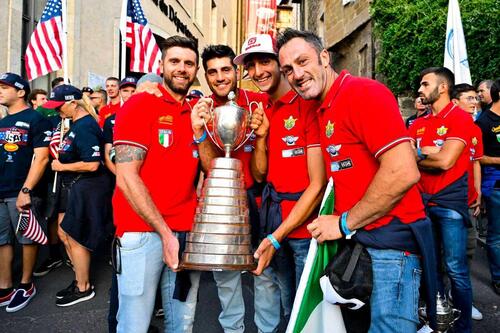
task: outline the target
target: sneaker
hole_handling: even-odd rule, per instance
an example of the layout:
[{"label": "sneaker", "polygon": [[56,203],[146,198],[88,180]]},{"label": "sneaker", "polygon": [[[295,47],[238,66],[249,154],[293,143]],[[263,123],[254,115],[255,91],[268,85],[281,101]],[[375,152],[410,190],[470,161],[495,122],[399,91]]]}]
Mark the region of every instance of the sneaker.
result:
[{"label": "sneaker", "polygon": [[73,265],[70,259],[68,257],[64,262],[66,265],[67,266],[72,269],[73,269]]},{"label": "sneaker", "polygon": [[57,259],[47,258],[33,273],[34,276],[39,277],[44,276],[54,269],[61,266],[63,262],[62,259]]},{"label": "sneaker", "polygon": [[29,302],[36,294],[36,289],[34,283],[31,283],[30,287],[29,289],[19,288],[16,290],[7,307],[6,306],[6,311],[10,313],[11,312],[15,312],[25,307]]},{"label": "sneaker", "polygon": [[75,280],[73,281],[72,281],[70,285],[64,289],[63,289],[56,293],[56,297],[57,299],[61,299],[69,294],[71,294],[77,283],[77,281]]},{"label": "sneaker", "polygon": [[9,304],[12,298],[15,293],[16,289],[12,288],[5,288],[7,289],[2,289],[2,295],[4,296],[0,296],[0,306],[5,306]]},{"label": "sneaker", "polygon": [[483,319],[483,316],[481,312],[473,305],[472,306],[472,319],[477,320],[478,320],[478,321]]},{"label": "sneaker", "polygon": [[422,326],[417,332],[418,333],[432,333],[433,331],[433,330],[430,326],[426,324],[427,325]]},{"label": "sneaker", "polygon": [[75,285],[71,292],[62,297],[56,300],[56,305],[62,307],[70,306],[85,301],[92,299],[95,295],[95,292],[93,286],[90,286],[87,291],[81,292],[80,292],[78,288],[75,283]]}]

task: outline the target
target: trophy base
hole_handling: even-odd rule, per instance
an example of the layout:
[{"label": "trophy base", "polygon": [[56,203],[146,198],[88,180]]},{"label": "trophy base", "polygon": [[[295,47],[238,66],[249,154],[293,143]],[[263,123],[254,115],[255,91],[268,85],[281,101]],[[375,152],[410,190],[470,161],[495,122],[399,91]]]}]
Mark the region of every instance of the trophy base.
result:
[{"label": "trophy base", "polygon": [[257,264],[252,255],[227,255],[207,254],[185,253],[184,252],[183,259],[180,264],[180,268],[189,270],[212,271],[251,271],[257,269]]}]

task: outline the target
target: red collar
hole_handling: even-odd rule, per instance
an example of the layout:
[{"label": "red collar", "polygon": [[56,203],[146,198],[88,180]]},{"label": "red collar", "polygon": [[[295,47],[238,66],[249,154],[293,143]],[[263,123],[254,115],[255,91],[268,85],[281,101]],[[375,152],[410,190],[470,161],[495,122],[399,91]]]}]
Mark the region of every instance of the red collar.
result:
[{"label": "red collar", "polygon": [[327,94],[324,101],[323,102],[318,110],[318,112],[324,111],[325,109],[330,108],[333,102],[346,78],[351,77],[351,75],[347,70],[343,70],[335,80],[333,84]]}]

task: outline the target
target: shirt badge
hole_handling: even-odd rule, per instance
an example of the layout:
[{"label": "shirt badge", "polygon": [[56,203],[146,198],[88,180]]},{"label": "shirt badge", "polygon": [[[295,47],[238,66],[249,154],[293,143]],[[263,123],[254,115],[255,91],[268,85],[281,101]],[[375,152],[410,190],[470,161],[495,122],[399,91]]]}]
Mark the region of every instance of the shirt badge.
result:
[{"label": "shirt badge", "polygon": [[300,147],[301,148],[295,148],[284,150],[282,150],[282,158],[288,158],[292,157],[301,156],[305,154],[304,148]]},{"label": "shirt badge", "polygon": [[478,141],[476,137],[473,137],[472,139],[472,143],[474,146],[478,144]]},{"label": "shirt badge", "polygon": [[165,116],[160,116],[159,119],[159,123],[164,124],[172,125],[173,123],[173,116],[171,115],[167,115]]},{"label": "shirt badge", "polygon": [[335,161],[330,163],[330,171],[333,172],[337,172],[342,170],[349,169],[353,167],[353,163],[351,159],[350,158],[339,161]]},{"label": "shirt badge", "polygon": [[339,154],[339,150],[340,150],[342,145],[329,145],[326,149],[326,150],[330,155],[332,157],[338,156]]},{"label": "shirt badge", "polygon": [[173,142],[173,131],[170,129],[159,129],[159,133],[158,131],[159,137],[159,142],[163,147],[167,148],[171,146]]},{"label": "shirt badge", "polygon": [[327,138],[329,138],[333,135],[334,131],[334,123],[331,123],[331,122],[329,119],[328,122],[325,127],[325,134]]},{"label": "shirt badge", "polygon": [[13,143],[7,143],[3,145],[5,146],[4,147],[5,151],[10,152],[14,152],[18,150],[19,148],[19,146],[17,144]]},{"label": "shirt badge", "polygon": [[434,143],[436,147],[442,147],[444,143],[445,142],[441,139],[436,139],[438,140],[434,140],[433,143]]},{"label": "shirt badge", "polygon": [[425,132],[425,127],[423,127],[418,129],[417,128],[416,135],[418,136],[423,135]]},{"label": "shirt badge", "polygon": [[287,146],[291,146],[295,145],[298,138],[297,136],[288,135],[288,136],[283,137],[282,139],[286,144]]},{"label": "shirt badge", "polygon": [[291,116],[287,119],[284,119],[284,126],[287,130],[291,130],[295,125],[296,122],[298,118],[293,118],[293,116],[289,115]]},{"label": "shirt badge", "polygon": [[490,130],[494,133],[496,133],[500,132],[500,126],[496,126],[498,127],[494,127]]},{"label": "shirt badge", "polygon": [[437,134],[440,136],[442,136],[446,134],[448,130],[448,128],[444,127],[444,125],[440,127],[437,130]]},{"label": "shirt badge", "polygon": [[94,150],[94,154],[93,152],[92,157],[99,157],[100,155],[100,148],[97,144],[96,146],[92,146],[92,149]]},{"label": "shirt badge", "polygon": [[500,141],[500,134],[496,134],[496,138],[499,143]]}]

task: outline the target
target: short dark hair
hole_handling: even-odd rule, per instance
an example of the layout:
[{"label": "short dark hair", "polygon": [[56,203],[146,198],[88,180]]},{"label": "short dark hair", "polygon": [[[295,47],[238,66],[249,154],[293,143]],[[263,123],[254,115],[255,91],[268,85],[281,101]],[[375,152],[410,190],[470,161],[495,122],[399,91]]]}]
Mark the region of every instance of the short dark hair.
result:
[{"label": "short dark hair", "polygon": [[277,41],[277,45],[278,51],[284,45],[291,40],[295,38],[301,38],[303,39],[314,47],[319,55],[325,48],[322,41],[320,37],[314,33],[309,31],[301,31],[289,28],[287,28],[282,32],[278,34]]},{"label": "short dark hair", "polygon": [[436,75],[440,79],[445,82],[448,86],[448,95],[451,99],[452,90],[454,85],[454,75],[452,71],[445,67],[430,67],[421,71],[420,76],[420,80],[426,75],[431,73]]},{"label": "short dark hair", "polygon": [[460,84],[454,85],[452,90],[451,97],[453,99],[459,99],[462,94],[471,91],[476,92],[475,88],[471,85],[466,83],[462,83]]},{"label": "short dark hair", "polygon": [[490,94],[492,99],[492,102],[495,103],[499,101],[500,95],[500,78],[497,78],[493,83],[491,86],[490,90]]},{"label": "short dark hair", "polygon": [[119,85],[120,81],[117,77],[111,76],[109,77],[105,80],[106,82],[109,81],[116,81]]},{"label": "short dark hair", "polygon": [[33,106],[33,103],[30,101],[36,100],[37,95],[41,94],[46,96],[48,95],[47,91],[46,91],[42,89],[33,89],[29,95],[28,94],[27,100],[30,105]]},{"label": "short dark hair", "polygon": [[234,68],[238,67],[233,63],[233,61],[236,55],[232,48],[226,45],[219,44],[217,45],[209,45],[205,47],[201,55],[203,67],[206,72],[207,68],[207,64],[209,60],[216,58],[224,58],[229,57],[230,61]]},{"label": "short dark hair", "polygon": [[163,41],[161,46],[162,52],[162,60],[164,59],[168,50],[173,47],[178,47],[191,49],[196,55],[196,64],[199,60],[199,54],[197,41],[191,38],[186,37],[177,35],[170,37]]},{"label": "short dark hair", "polygon": [[59,85],[62,82],[64,82],[64,78],[62,77],[57,77],[51,81],[51,87],[52,89]]}]

